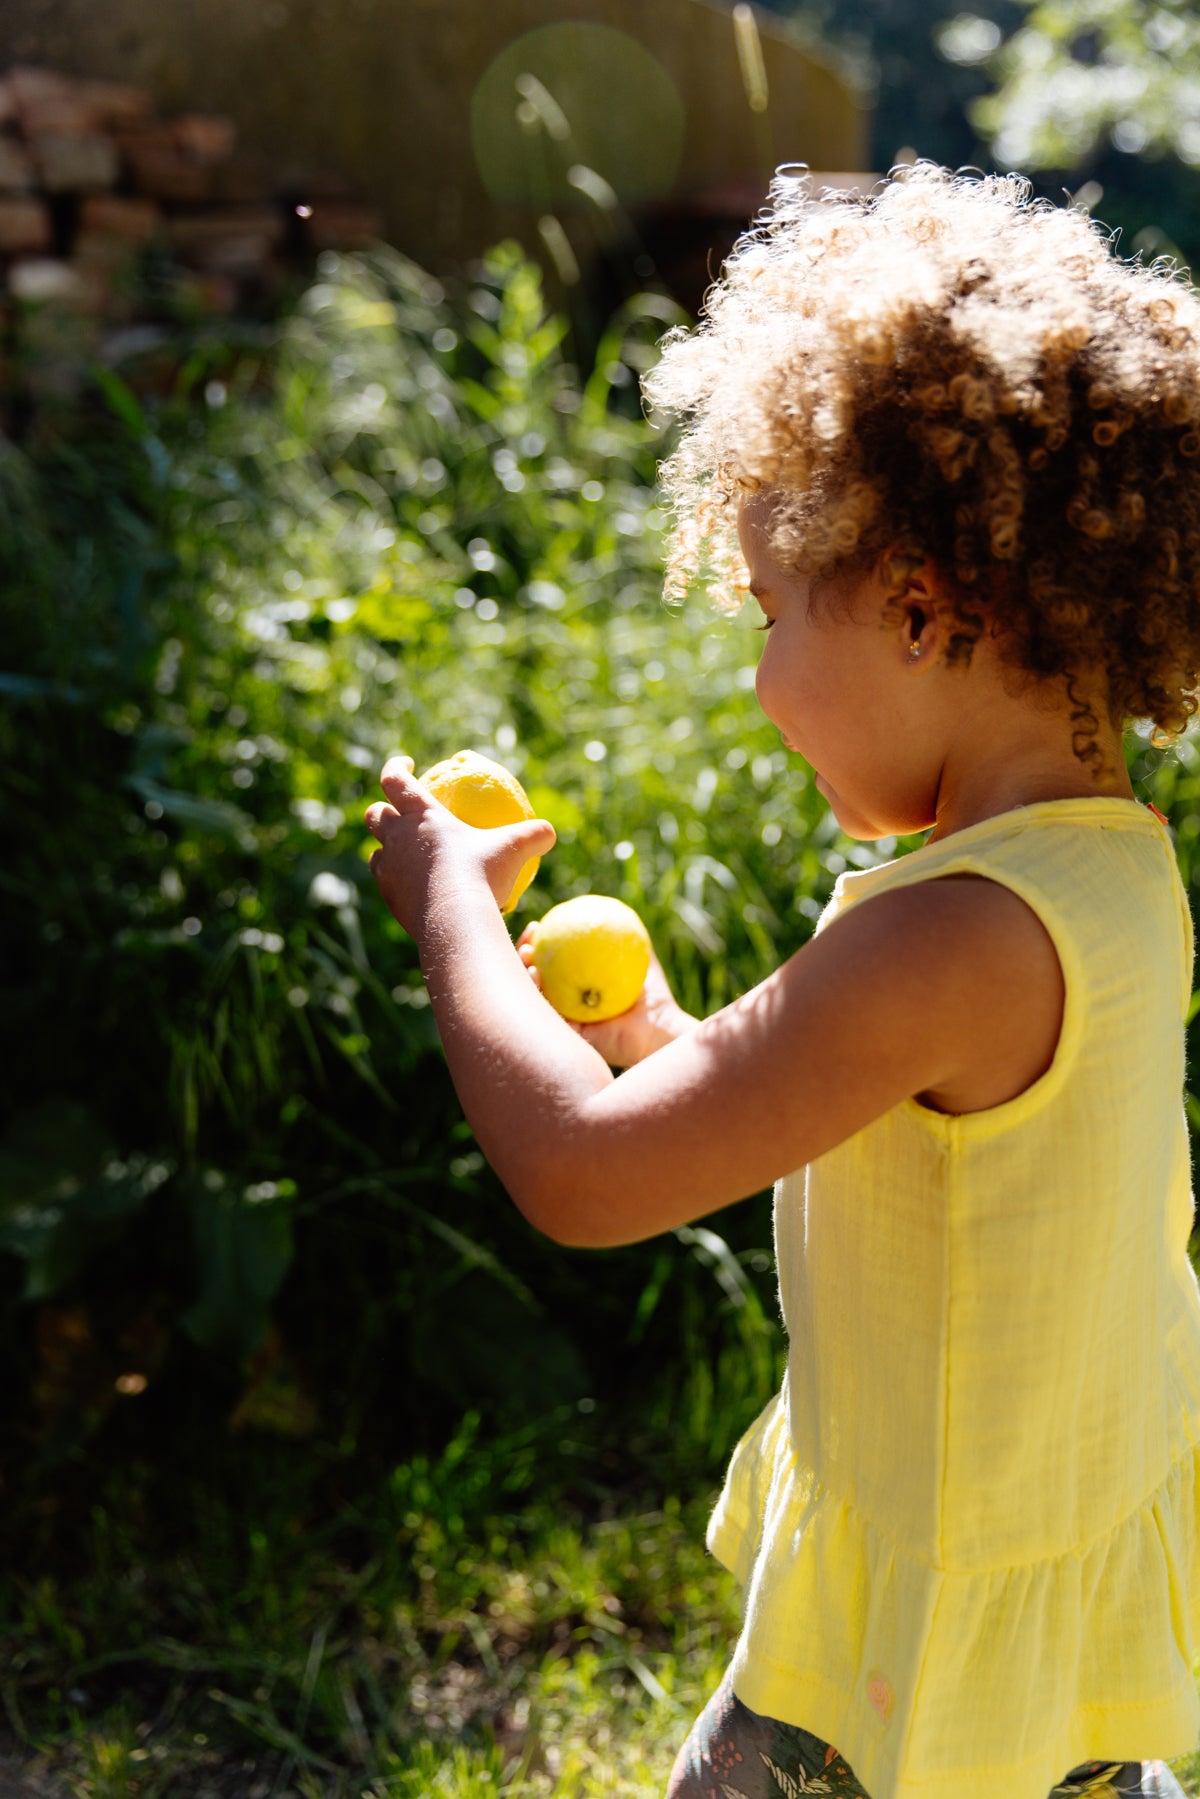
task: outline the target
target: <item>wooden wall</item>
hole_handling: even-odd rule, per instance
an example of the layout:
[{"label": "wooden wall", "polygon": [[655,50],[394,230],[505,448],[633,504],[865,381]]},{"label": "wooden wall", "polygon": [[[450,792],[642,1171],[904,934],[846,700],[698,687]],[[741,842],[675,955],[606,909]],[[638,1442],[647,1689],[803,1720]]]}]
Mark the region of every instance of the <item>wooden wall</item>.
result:
[{"label": "wooden wall", "polygon": [[[0,8],[0,64],[29,63],[144,85],[160,110],[223,113],[234,119],[241,144],[266,154],[284,177],[325,171],[348,179],[376,205],[391,241],[433,269],[458,265],[504,235],[547,259],[537,222],[552,212],[583,262],[623,219],[678,214],[744,216],[751,212],[775,163],[801,160],[820,170],[856,171],[865,164],[867,121],[862,100],[826,62],[788,37],[773,15],[757,13],[769,98],[766,113],[751,111],[737,51],[732,7],[709,0],[4,0]],[[568,122],[532,116],[526,100],[522,128],[513,70],[542,82],[531,90],[538,107],[547,91]],[[566,181],[568,167],[592,167],[617,194],[615,212],[595,182],[591,195]],[[517,165],[527,163],[524,194]]]}]

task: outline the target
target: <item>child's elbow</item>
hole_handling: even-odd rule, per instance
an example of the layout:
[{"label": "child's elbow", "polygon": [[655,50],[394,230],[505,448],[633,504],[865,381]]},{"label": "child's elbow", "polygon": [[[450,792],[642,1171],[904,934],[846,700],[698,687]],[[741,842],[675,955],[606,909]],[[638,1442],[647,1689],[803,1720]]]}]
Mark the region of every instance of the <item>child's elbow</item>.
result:
[{"label": "child's elbow", "polygon": [[529,1170],[522,1181],[510,1189],[511,1196],[526,1219],[537,1231],[560,1246],[579,1249],[612,1247],[617,1240],[611,1234],[612,1224],[604,1198],[587,1175],[566,1160],[555,1157],[535,1169]]}]

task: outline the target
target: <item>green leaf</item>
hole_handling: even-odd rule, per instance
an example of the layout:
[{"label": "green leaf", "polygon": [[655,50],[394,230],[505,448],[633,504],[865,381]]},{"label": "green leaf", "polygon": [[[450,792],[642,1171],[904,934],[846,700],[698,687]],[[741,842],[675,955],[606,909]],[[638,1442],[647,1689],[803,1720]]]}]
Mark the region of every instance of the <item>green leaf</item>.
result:
[{"label": "green leaf", "polygon": [[426,599],[415,594],[404,593],[387,583],[382,588],[375,584],[359,597],[356,623],[359,629],[382,641],[405,642],[419,638],[435,615],[434,609]]},{"label": "green leaf", "polygon": [[420,1221],[429,1231],[438,1236],[460,1255],[464,1266],[483,1270],[508,1289],[520,1305],[535,1313],[542,1311],[538,1301],[527,1285],[505,1266],[488,1246],[463,1232],[401,1193],[396,1196],[402,1206]]},{"label": "green leaf", "polygon": [[241,1362],[254,1352],[266,1334],[270,1304],[290,1267],[293,1251],[291,1209],[287,1195],[277,1190],[272,1198],[256,1197],[256,1189],[238,1190],[219,1172],[211,1169],[191,1180],[189,1191],[199,1288],[195,1301],[182,1317],[183,1326],[199,1345]]},{"label": "green leaf", "polygon": [[149,434],[149,425],[141,405],[131,388],[113,371],[101,364],[93,366],[93,375],[113,414],[122,421],[136,438],[145,439]]},{"label": "green leaf", "polygon": [[701,1226],[682,1226],[675,1229],[674,1234],[681,1243],[691,1248],[701,1264],[712,1269],[716,1279],[734,1306],[743,1307],[752,1291],[747,1276],[724,1238],[709,1228]]},{"label": "green leaf", "polygon": [[249,814],[228,802],[185,793],[166,787],[146,776],[134,773],[126,777],[126,782],[142,799],[158,802],[165,815],[181,825],[206,833],[225,837],[241,843],[252,838],[253,820]]},{"label": "green leaf", "polygon": [[102,1128],[86,1108],[66,1102],[53,1102],[19,1118],[0,1149],[0,1247],[26,1262],[25,1298],[42,1299],[61,1291],[82,1269],[97,1250],[120,1238],[130,1221],[173,1172],[170,1162],[142,1154],[121,1160],[107,1148]]},{"label": "green leaf", "polygon": [[457,387],[459,395],[466,400],[479,418],[490,421],[495,419],[503,407],[503,402],[489,389],[474,380],[465,377],[458,380]]}]

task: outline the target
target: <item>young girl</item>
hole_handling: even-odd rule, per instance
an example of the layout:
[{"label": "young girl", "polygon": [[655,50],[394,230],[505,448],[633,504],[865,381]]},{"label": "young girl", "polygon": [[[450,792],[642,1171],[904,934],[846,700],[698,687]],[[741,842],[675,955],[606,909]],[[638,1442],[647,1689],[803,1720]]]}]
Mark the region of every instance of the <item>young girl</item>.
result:
[{"label": "young girl", "polygon": [[728,1676],[679,1752],[671,1799],[825,1793],[884,1799],[1041,1799],[1049,1791],[1179,1792],[1162,1763],[1197,1746],[1200,1713],[1191,1660],[1200,1635],[1200,1291],[1186,1255],[1193,1214],[1182,1090],[1193,950],[1189,913],[1164,820],[1134,798],[1121,751],[1124,722],[1148,717],[1169,737],[1187,724],[1200,668],[1200,302],[1172,271],[1120,262],[1083,214],[1035,203],[1018,177],[968,179],[918,164],[862,198],[825,203],[783,171],[763,220],[736,248],[696,333],[671,336],[648,392],[685,422],[664,479],[681,523],[668,583],[678,593],[705,567],[756,597],[766,620],[757,696],[852,838],[931,832],[914,854],[839,879],[813,939],[759,986],[703,1023],[678,1010],[656,965],[639,1006],[612,1025],[572,1029],[537,993],[496,907],[526,858],[553,845],[544,822],[479,833],[458,823],[393,759],[367,817],[382,896],[416,940],[453,1078],[479,1142],[527,1219],[565,1245],[628,1244],[698,1218],[776,1181],[777,1264],[790,1346],[786,1383],[736,1449],[708,1543],[746,1585],[745,1617]]}]

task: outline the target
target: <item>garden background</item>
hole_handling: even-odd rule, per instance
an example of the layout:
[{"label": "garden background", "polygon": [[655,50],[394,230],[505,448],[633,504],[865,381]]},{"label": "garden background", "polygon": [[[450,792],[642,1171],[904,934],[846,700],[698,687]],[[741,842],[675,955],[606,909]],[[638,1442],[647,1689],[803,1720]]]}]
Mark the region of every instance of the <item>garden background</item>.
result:
[{"label": "garden background", "polygon": [[[5,1356],[0,1791],[108,1798],[654,1793],[729,1654],[738,1598],[701,1546],[706,1513],[732,1443],[773,1389],[781,1367],[767,1195],[628,1251],[572,1253],[540,1240],[514,1211],[476,1150],[448,1082],[410,943],[376,900],[361,819],[385,755],[405,748],[423,765],[468,746],[506,763],[559,834],[513,925],[578,891],[609,891],[638,908],[687,1007],[719,1007],[804,942],[836,875],[913,846],[849,844],[754,705],[751,621],[663,606],[655,466],[669,445],[637,398],[661,332],[689,315],[665,284],[637,270],[601,325],[550,305],[538,267],[502,243],[475,268],[434,278],[395,246],[324,255],[267,318],[237,324],[175,319],[178,362],[169,390],[149,396],[103,365],[52,419],[30,409],[0,445],[4,1134],[0,1138],[0,1334]],[[1200,30],[1184,7],[1053,0],[936,17],[916,0],[814,1],[800,20],[876,88],[874,165],[904,153],[1032,172],[1043,192],[1096,211],[1143,254],[1197,254]],[[1200,881],[1200,759],[1190,738],[1165,755],[1130,733],[1134,789],[1167,813],[1189,891]]]}]

